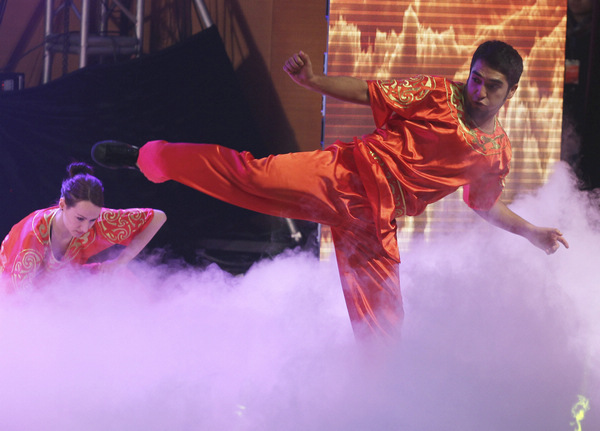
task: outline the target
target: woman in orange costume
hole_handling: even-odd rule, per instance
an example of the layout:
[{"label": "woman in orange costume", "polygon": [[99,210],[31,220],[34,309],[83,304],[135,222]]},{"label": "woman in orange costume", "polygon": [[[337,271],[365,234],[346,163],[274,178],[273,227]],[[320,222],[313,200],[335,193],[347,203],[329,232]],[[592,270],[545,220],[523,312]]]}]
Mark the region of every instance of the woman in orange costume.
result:
[{"label": "woman in orange costume", "polygon": [[256,160],[251,154],[209,144],[168,143],[163,141],[151,141],[139,149],[125,144],[107,141],[96,145],[92,153],[97,162],[108,167],[138,166],[148,179],[155,182],[174,180],[235,205],[277,216],[308,220],[330,225],[345,299],[355,334],[392,334],[399,328],[403,313],[398,271],[399,255],[396,237],[396,216],[420,214],[427,206],[463,186],[465,203],[485,219],[506,230],[523,236],[549,254],[568,244],[557,229],[534,226],[511,211],[499,199],[509,167],[511,155],[510,143],[496,116],[500,108],[516,91],[522,70],[522,58],[512,47],[498,40],[481,44],[473,56],[469,78],[465,85],[442,78],[422,75],[403,80],[381,81],[365,81],[353,78],[315,75],[308,55],[300,51],[286,62],[284,69],[298,84],[323,94],[354,103],[370,104],[377,128],[374,132],[347,144],[339,141],[324,150],[278,155]]},{"label": "woman in orange costume", "polygon": [[[68,166],[69,177],[62,182],[61,196],[57,206],[35,211],[15,225],[3,241],[0,250],[0,274],[8,278],[10,288],[18,288],[39,281],[39,276],[72,265],[79,265],[95,271],[107,271],[129,262],[146,246],[167,219],[161,210],[147,209],[126,209],[116,210],[103,208],[104,199],[102,183],[92,173],[92,168],[83,163],[74,163]],[[89,258],[117,243],[126,247],[115,258],[101,263],[87,263]]]}]

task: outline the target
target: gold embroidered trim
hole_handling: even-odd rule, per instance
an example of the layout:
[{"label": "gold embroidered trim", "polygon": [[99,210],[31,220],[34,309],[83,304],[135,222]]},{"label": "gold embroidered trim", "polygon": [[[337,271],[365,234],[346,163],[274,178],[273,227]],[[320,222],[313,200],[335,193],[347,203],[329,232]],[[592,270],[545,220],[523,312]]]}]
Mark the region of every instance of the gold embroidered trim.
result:
[{"label": "gold embroidered trim", "polygon": [[393,214],[393,218],[397,218],[406,215],[406,204],[404,196],[400,182],[395,178],[391,172],[383,162],[379,156],[369,149],[369,153],[382,169],[390,189],[392,193],[394,204],[395,209]]},{"label": "gold embroidered trim", "polygon": [[[447,85],[448,103],[451,113],[459,125],[458,131],[462,134],[463,138],[472,149],[478,153],[487,156],[501,154],[507,143],[506,134],[503,133],[491,136],[479,133],[468,125],[466,121],[464,109],[464,85],[454,83],[450,81],[446,81]],[[495,130],[499,125],[499,121],[495,117]]]},{"label": "gold embroidered trim", "polygon": [[32,230],[41,244],[47,245],[50,239],[51,225],[54,218],[59,209],[54,207],[52,210],[41,210],[37,212],[34,216],[31,221]]}]

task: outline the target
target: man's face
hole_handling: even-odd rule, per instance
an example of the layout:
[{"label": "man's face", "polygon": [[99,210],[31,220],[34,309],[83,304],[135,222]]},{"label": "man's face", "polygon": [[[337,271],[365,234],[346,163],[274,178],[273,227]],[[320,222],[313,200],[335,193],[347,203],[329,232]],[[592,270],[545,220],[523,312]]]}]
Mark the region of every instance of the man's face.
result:
[{"label": "man's face", "polygon": [[465,97],[465,108],[470,117],[476,121],[480,121],[495,116],[506,100],[512,97],[517,88],[517,84],[510,88],[506,76],[502,73],[488,66],[486,62],[480,59],[473,64],[467,83]]}]

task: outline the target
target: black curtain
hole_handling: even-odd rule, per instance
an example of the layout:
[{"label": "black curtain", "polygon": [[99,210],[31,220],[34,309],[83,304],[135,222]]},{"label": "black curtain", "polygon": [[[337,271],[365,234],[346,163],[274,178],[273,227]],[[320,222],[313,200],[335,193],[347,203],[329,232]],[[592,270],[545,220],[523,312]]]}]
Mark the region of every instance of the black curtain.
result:
[{"label": "black curtain", "polygon": [[[140,145],[150,140],[161,139],[177,142],[206,142],[215,143],[239,150],[248,150],[258,157],[267,154],[221,41],[217,29],[213,26],[179,44],[155,54],[120,63],[86,67],[41,86],[0,95],[0,200],[2,207],[0,218],[0,238],[4,236],[14,224],[33,210],[51,205],[57,201],[66,166],[73,161],[84,161],[91,164],[90,149],[97,140],[116,139]],[[258,214],[228,205],[176,183],[152,184],[137,171],[112,171],[95,166],[95,172],[105,185],[105,206],[114,208],[135,207],[152,207],[162,209],[168,214],[168,222],[151,245],[163,247],[193,263],[199,262],[196,253],[204,239],[217,238],[271,242],[275,236],[284,243],[289,232],[283,220]],[[259,257],[255,246],[250,256],[242,257],[250,262]],[[307,225],[306,229],[313,230],[315,226]]]},{"label": "black curtain", "polygon": [[600,188],[600,82],[598,79],[600,76],[600,2],[596,0],[593,4],[592,22],[589,47],[589,56],[588,63],[586,68],[587,78],[585,85],[586,96],[584,100],[584,104],[583,121],[584,125],[582,130],[581,169],[584,185],[588,189],[595,189]]},{"label": "black curtain", "polygon": [[581,181],[581,188],[589,190],[600,188],[600,83],[597,79],[600,75],[600,2],[593,0],[591,13],[577,21],[570,7],[567,14],[566,59],[579,62],[577,81],[572,83],[565,79],[564,95],[563,136],[562,158],[570,163],[577,173]]}]

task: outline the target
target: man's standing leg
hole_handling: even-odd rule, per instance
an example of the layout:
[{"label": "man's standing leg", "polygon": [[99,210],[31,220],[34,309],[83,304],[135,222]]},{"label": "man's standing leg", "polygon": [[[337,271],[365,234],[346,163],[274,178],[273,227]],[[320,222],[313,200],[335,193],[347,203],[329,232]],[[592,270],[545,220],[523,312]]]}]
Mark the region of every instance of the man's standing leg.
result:
[{"label": "man's standing leg", "polygon": [[[350,229],[331,227],[339,271],[346,303],[354,331],[358,338],[369,338],[382,335],[390,337],[399,335],[404,315],[399,276],[399,258],[390,257],[382,245],[374,225],[361,226],[355,226]],[[395,230],[387,233],[395,238]]]}]

